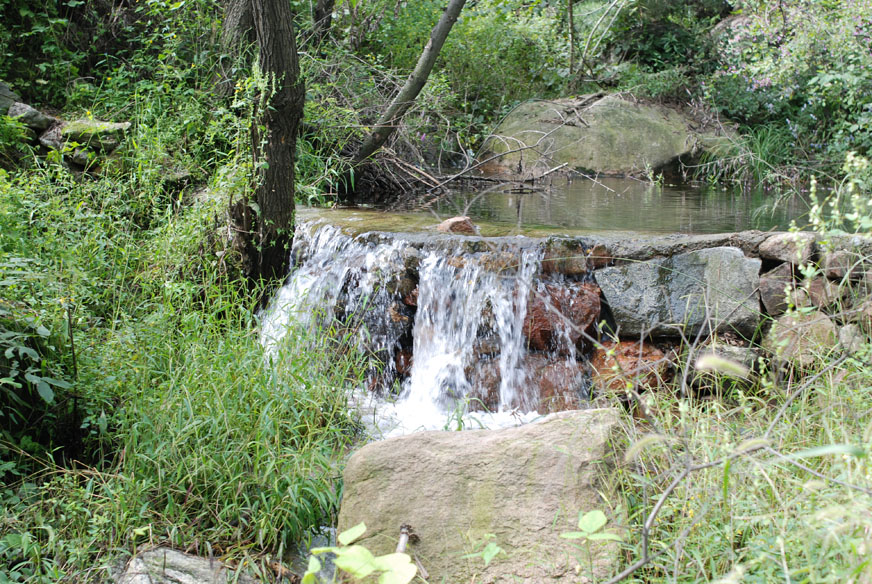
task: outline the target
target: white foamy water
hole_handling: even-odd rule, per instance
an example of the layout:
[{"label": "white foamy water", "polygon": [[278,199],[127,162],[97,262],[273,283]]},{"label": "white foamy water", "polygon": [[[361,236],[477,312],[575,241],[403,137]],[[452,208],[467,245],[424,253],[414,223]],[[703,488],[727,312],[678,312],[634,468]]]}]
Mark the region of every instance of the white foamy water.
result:
[{"label": "white foamy water", "polygon": [[[445,245],[412,244],[398,238],[348,237],[332,226],[303,225],[296,233],[294,256],[299,259],[286,285],[282,287],[263,316],[261,341],[270,355],[292,324],[318,330],[335,321],[353,319],[364,326],[352,327],[358,347],[384,360],[381,380],[391,381],[397,376],[394,355],[402,349],[400,340],[408,335],[400,309],[412,312],[411,308],[402,306],[396,283],[409,275],[409,258],[414,259],[417,282],[417,307],[411,332],[413,363],[397,394],[383,398],[361,388],[354,393],[353,402],[367,428],[376,437],[385,437],[421,430],[493,428],[522,424],[537,418],[524,365],[526,353],[523,324],[533,279],[541,258],[538,249],[513,248],[501,250],[503,260],[495,266],[482,260],[486,253],[471,253]],[[496,413],[467,412],[480,357],[476,347],[485,338],[498,344],[499,404]]]}]

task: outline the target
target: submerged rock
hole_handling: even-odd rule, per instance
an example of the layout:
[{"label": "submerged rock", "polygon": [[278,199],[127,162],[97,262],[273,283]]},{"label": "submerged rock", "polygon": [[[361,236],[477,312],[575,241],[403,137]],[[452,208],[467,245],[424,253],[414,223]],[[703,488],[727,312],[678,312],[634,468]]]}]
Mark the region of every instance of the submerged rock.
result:
[{"label": "submerged rock", "polygon": [[[609,437],[618,424],[618,413],[611,408],[554,414],[541,421],[516,428],[462,432],[423,432],[368,444],[352,455],[344,472],[344,493],[338,523],[339,532],[364,521],[368,530],[358,542],[377,555],[394,552],[402,523],[411,525],[419,540],[408,548],[426,569],[430,582],[484,582],[573,583],[606,577],[620,566],[619,548],[615,542],[595,541],[582,553],[559,534],[576,530],[578,512],[609,508],[598,493],[598,483],[610,454]],[[480,557],[463,557],[492,541],[505,551],[486,566]]]},{"label": "submerged rock", "polygon": [[620,335],[677,336],[679,328],[687,334],[694,334],[702,328],[709,330],[734,330],[741,334],[751,335],[758,324],[760,315],[757,293],[761,260],[746,257],[736,248],[719,247],[684,253],[671,257],[605,268],[595,272],[595,278],[613,315]]},{"label": "submerged rock", "polygon": [[527,178],[537,178],[562,164],[568,169],[596,175],[625,176],[643,176],[651,172],[657,172],[682,158],[696,155],[707,146],[719,140],[718,129],[700,129],[700,124],[674,108],[639,101],[630,97],[598,94],[557,100],[531,100],[519,106],[504,119],[485,143],[480,161],[501,154],[484,167],[485,173]]}]

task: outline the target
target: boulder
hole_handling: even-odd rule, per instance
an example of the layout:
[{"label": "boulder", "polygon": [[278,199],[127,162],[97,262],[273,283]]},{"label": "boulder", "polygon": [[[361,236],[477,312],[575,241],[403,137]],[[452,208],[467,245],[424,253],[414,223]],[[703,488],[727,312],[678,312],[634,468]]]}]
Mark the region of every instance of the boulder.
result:
[{"label": "boulder", "polygon": [[445,220],[437,226],[437,230],[444,233],[451,233],[469,235],[476,235],[478,230],[469,217],[462,216],[464,217],[453,217]]},{"label": "boulder", "polygon": [[41,131],[45,130],[52,125],[58,122],[57,118],[51,117],[24,103],[16,102],[11,105],[8,110],[8,116],[17,119],[33,130]]},{"label": "boulder", "polygon": [[[718,247],[731,247],[739,249],[748,257],[759,257],[759,245],[772,234],[751,230],[733,233],[715,234],[701,234],[691,235],[678,233],[661,235],[636,235],[630,238],[623,235],[598,234],[595,238],[587,238],[586,243],[591,249],[589,260],[596,269],[612,264],[620,264],[674,256],[687,252]],[[595,258],[601,261],[595,262]]]},{"label": "boulder", "polygon": [[259,581],[243,573],[238,573],[226,567],[219,560],[194,556],[166,547],[161,547],[139,553],[129,561],[121,574],[113,580],[118,584],[228,584],[237,582],[241,584],[254,584]]},{"label": "boulder", "polygon": [[[608,511],[608,503],[597,493],[611,453],[610,436],[618,425],[618,414],[613,408],[556,413],[540,421],[515,428],[458,432],[422,432],[368,444],[350,456],[344,475],[344,492],[338,522],[340,532],[364,521],[367,530],[358,542],[377,555],[394,552],[402,523],[411,525],[419,540],[406,549],[426,568],[430,582],[462,583],[467,582],[495,583],[524,582],[533,584],[582,582],[607,577],[621,565],[619,547],[613,542],[597,541],[590,544],[591,559],[559,534],[577,530],[578,513],[596,510]],[[467,557],[491,541],[505,550],[486,566],[480,557]]]},{"label": "boulder", "polygon": [[846,352],[850,354],[857,353],[863,349],[868,340],[858,325],[853,323],[842,326],[838,330],[839,346]]},{"label": "boulder", "polygon": [[652,345],[628,341],[616,342],[606,341],[592,355],[590,363],[593,370],[593,386],[599,393],[606,390],[623,391],[630,385],[638,391],[657,388],[669,380],[670,364],[663,352]]},{"label": "boulder", "polygon": [[564,354],[570,354],[572,346],[584,341],[583,337],[585,333],[590,333],[600,314],[600,303],[599,288],[593,283],[573,283],[569,282],[562,284],[540,282],[537,288],[531,291],[524,320],[523,331],[530,347],[538,351],[557,350]]},{"label": "boulder", "polygon": [[0,81],[0,115],[7,115],[7,112],[12,105],[20,100],[20,97],[12,90],[10,86],[1,80]]},{"label": "boulder", "polygon": [[760,258],[777,260],[794,264],[807,263],[813,257],[815,242],[815,235],[811,233],[796,232],[798,233],[778,233],[767,238],[759,247]]},{"label": "boulder", "polygon": [[538,178],[558,166],[592,175],[625,176],[640,176],[659,171],[682,158],[697,155],[705,145],[718,140],[718,130],[700,130],[697,122],[674,108],[642,102],[622,95],[605,95],[598,94],[555,100],[532,100],[520,105],[503,120],[485,143],[479,159],[484,160],[499,155],[481,168],[485,173],[525,178]]},{"label": "boulder", "polygon": [[676,336],[679,327],[687,334],[694,334],[701,329],[732,330],[744,335],[750,335],[757,327],[760,315],[757,297],[761,260],[746,257],[737,248],[718,247],[684,253],[670,257],[605,268],[595,272],[595,278],[613,315],[620,334],[630,336],[645,334],[653,336]]},{"label": "boulder", "polygon": [[532,373],[532,380],[538,387],[539,402],[536,410],[542,414],[578,409],[582,407],[582,400],[589,398],[587,394],[589,383],[586,382],[584,369],[576,360],[561,359],[547,361]]},{"label": "boulder", "polygon": [[122,122],[116,123],[97,120],[84,119],[68,122],[61,127],[60,134],[62,142],[75,142],[93,149],[108,153],[117,148],[123,135],[131,126],[131,122]]},{"label": "boulder", "polygon": [[587,254],[578,240],[554,238],[546,242],[541,265],[541,272],[546,275],[555,274],[560,274],[571,277],[581,277],[587,274],[589,270],[587,259]]},{"label": "boulder", "polygon": [[770,316],[777,316],[784,313],[787,309],[788,305],[787,299],[789,294],[791,294],[795,287],[794,276],[792,264],[788,263],[784,263],[759,277],[759,290],[761,301],[766,312]]},{"label": "boulder", "polygon": [[836,326],[829,316],[819,310],[809,313],[793,313],[784,315],[776,320],[763,342],[763,348],[781,360],[802,367],[807,367],[811,365],[822,356],[830,352],[838,345],[838,332]]}]

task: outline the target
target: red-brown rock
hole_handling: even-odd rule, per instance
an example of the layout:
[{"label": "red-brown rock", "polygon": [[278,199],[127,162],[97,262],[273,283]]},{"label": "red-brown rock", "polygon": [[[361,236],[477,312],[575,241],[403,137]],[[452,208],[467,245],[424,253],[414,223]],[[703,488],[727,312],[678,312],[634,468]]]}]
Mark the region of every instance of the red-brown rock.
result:
[{"label": "red-brown rock", "polygon": [[523,330],[530,348],[541,351],[557,350],[564,354],[570,352],[563,331],[566,331],[570,343],[577,344],[580,340],[584,342],[583,333],[590,333],[600,314],[600,296],[599,287],[592,283],[567,283],[565,284],[541,284],[538,290],[532,290],[528,301]]},{"label": "red-brown rock", "polygon": [[581,399],[580,390],[583,383],[584,369],[578,362],[562,359],[549,362],[537,369],[534,374],[534,382],[538,387],[539,400],[537,409],[540,414],[546,414],[561,411],[579,409],[581,405]]},{"label": "red-brown rock", "polygon": [[[603,348],[598,348],[594,353],[590,363],[593,370],[593,380],[595,387],[599,390],[609,389],[619,391],[623,390],[629,385],[635,387],[637,391],[655,388],[668,381],[670,364],[665,354],[652,345],[646,344],[641,345],[637,342],[625,341],[615,343],[608,341],[603,343]],[[607,354],[613,350],[613,355]]]},{"label": "red-brown rock", "polygon": [[610,265],[614,260],[610,251],[604,244],[595,244],[590,250],[588,256],[588,262],[591,267],[597,269]]},{"label": "red-brown rock", "polygon": [[792,291],[795,287],[793,269],[792,265],[788,263],[783,263],[774,269],[761,276],[759,282],[759,291],[762,303],[768,315],[773,316],[777,316],[783,313],[787,308],[787,295],[785,291],[787,287]]},{"label": "red-brown rock", "polygon": [[403,377],[408,376],[412,368],[413,362],[413,356],[411,350],[400,350],[396,352],[394,360],[397,374]]},{"label": "red-brown rock", "polygon": [[418,303],[419,288],[417,286],[402,298],[403,303],[410,307],[417,307]]},{"label": "red-brown rock", "polygon": [[470,235],[476,235],[478,230],[469,217],[463,216],[457,216],[445,220],[437,226],[437,230],[444,233],[450,233]]}]

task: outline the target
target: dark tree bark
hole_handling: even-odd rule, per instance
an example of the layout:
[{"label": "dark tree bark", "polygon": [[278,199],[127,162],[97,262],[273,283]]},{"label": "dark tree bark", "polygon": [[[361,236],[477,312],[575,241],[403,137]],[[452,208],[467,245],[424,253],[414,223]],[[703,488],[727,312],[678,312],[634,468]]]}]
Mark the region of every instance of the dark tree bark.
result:
[{"label": "dark tree bark", "polygon": [[431,36],[420,57],[414,70],[400,91],[375,125],[374,129],[361,146],[353,159],[353,164],[357,165],[368,158],[381,147],[395,130],[404,115],[425,85],[431,71],[449,33],[457,19],[464,5],[466,0],[449,0],[448,4],[440,19],[431,32]]},{"label": "dark tree bark", "polygon": [[317,0],[313,10],[313,40],[315,45],[320,45],[329,31],[332,23],[332,13],[334,9],[335,0]]},{"label": "dark tree bark", "polygon": [[[230,208],[234,234],[234,248],[240,253],[243,271],[250,281],[284,278],[289,269],[294,217],[294,164],[296,139],[303,112],[305,89],[300,79],[292,12],[288,0],[231,0],[226,15],[244,27],[248,21],[253,24],[259,55],[260,69],[269,78],[272,94],[260,114],[259,127],[263,129],[263,135],[256,129],[251,132],[256,175],[253,197],[248,196]],[[251,20],[240,16],[250,12]],[[244,36],[246,31],[239,31],[237,38]]]},{"label": "dark tree bark", "polygon": [[[256,277],[271,279],[286,277],[289,267],[294,215],[294,167],[296,138],[303,111],[306,90],[299,76],[299,65],[291,10],[288,0],[250,0],[259,51],[260,68],[274,81],[275,89],[268,105],[262,113],[262,124],[264,128],[262,159],[255,159],[258,177],[255,195],[257,206],[254,224],[254,240],[257,247]],[[259,145],[255,144],[255,156]]]},{"label": "dark tree bark", "polygon": [[234,66],[237,62],[244,47],[252,45],[256,42],[256,36],[251,8],[250,0],[230,0],[227,5],[220,38],[220,42],[224,52],[216,73],[215,90],[217,94],[225,97],[232,94],[235,86]]}]

